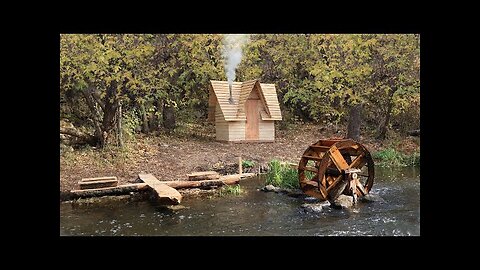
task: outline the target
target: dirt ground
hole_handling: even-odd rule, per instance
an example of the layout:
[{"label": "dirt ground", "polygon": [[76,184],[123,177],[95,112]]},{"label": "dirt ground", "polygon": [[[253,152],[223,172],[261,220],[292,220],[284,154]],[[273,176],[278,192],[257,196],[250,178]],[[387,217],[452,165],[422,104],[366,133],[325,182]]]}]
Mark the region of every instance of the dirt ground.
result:
[{"label": "dirt ground", "polygon": [[[83,178],[106,176],[117,176],[120,185],[134,182],[139,172],[152,173],[161,181],[178,180],[187,180],[186,174],[196,171],[213,170],[223,173],[236,173],[239,155],[244,160],[254,161],[256,165],[250,171],[258,171],[259,167],[266,164],[273,159],[297,163],[307,147],[322,138],[343,137],[343,132],[335,133],[333,129],[321,129],[317,126],[311,125],[303,125],[289,131],[276,130],[276,140],[272,143],[228,143],[215,141],[214,132],[176,136],[159,135],[155,136],[138,136],[126,143],[126,151],[122,152],[107,149],[99,150],[89,148],[61,153],[60,158],[60,191],[62,192],[78,188],[77,182]],[[410,152],[419,147],[412,137],[403,139],[400,144],[405,152]],[[362,139],[361,141],[371,153],[376,151],[383,146],[374,140]]]}]

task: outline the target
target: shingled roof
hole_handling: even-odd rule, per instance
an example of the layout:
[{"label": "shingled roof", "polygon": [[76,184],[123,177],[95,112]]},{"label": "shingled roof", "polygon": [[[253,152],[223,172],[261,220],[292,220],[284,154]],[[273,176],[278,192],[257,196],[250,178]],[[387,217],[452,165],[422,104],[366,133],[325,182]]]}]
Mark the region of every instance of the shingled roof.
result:
[{"label": "shingled roof", "polygon": [[[233,82],[232,87],[232,97],[234,101],[232,105],[229,101],[229,88],[228,81],[219,81],[211,80],[211,86],[219,105],[223,115],[226,121],[233,121],[246,120],[244,109],[244,105],[253,88],[257,85],[260,93],[262,95],[261,100],[263,101],[266,112],[261,112],[262,120],[282,120],[280,109],[274,84],[268,84],[260,83],[258,79],[242,82]],[[210,104],[211,106],[215,104]]]}]

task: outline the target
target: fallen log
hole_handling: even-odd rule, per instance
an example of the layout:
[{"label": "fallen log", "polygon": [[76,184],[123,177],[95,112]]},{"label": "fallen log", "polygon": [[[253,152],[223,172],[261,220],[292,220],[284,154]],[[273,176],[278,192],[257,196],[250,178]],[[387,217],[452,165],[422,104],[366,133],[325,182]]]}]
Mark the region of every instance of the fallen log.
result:
[{"label": "fallen log", "polygon": [[148,190],[148,185],[144,183],[138,183],[134,184],[130,184],[122,185],[114,187],[109,187],[92,189],[80,190],[70,190],[70,197],[73,199],[78,198],[97,197],[101,196],[120,195],[127,194],[131,192],[136,192]]},{"label": "fallen log", "polygon": [[176,189],[195,188],[208,188],[218,186],[238,184],[241,178],[248,177],[255,174],[236,174],[234,175],[226,175],[217,180],[190,181],[160,181],[160,182],[169,186]]},{"label": "fallen log", "polygon": [[413,136],[420,136],[420,129],[416,129],[418,130],[414,130],[408,131],[408,135]]},{"label": "fallen log", "polygon": [[221,176],[217,173],[219,172],[211,171],[207,171],[203,172],[196,172],[189,174],[187,174],[189,182],[190,181],[195,181],[208,180],[219,179],[220,177]]},{"label": "fallen log", "polygon": [[[98,197],[102,196],[119,195],[127,194],[131,192],[143,192],[152,189],[145,183],[137,183],[133,184],[129,184],[112,187],[81,190],[72,190],[66,194],[62,194],[62,200],[66,200],[79,198]],[[190,181],[157,181],[159,182],[173,188],[183,189],[190,188],[202,188],[217,187],[225,185],[231,185],[238,184],[242,178],[250,177],[256,175],[253,173],[245,173],[241,175],[238,174],[221,176],[222,177],[218,180]]]},{"label": "fallen log", "polygon": [[79,140],[79,143],[85,143],[94,146],[97,144],[98,140],[95,136],[81,132],[76,129],[72,127],[60,127],[60,134],[63,134],[75,137]]},{"label": "fallen log", "polygon": [[160,181],[160,183],[168,185],[168,186],[176,189],[193,188],[207,188],[215,186],[221,186],[225,183],[221,180],[204,180],[202,181]]}]

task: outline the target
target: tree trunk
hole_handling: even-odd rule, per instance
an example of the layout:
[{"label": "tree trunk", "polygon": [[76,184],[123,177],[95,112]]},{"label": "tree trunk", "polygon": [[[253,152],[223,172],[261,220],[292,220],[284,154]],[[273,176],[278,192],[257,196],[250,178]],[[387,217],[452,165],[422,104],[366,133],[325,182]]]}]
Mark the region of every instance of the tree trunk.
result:
[{"label": "tree trunk", "polygon": [[413,136],[420,136],[420,129],[416,129],[418,130],[414,130],[408,131],[408,135]]},{"label": "tree trunk", "polygon": [[359,141],[360,137],[361,117],[361,104],[357,104],[357,105],[352,106],[349,111],[349,117],[347,134],[347,138],[350,138],[356,141]]},{"label": "tree trunk", "polygon": [[164,101],[163,108],[163,126],[168,133],[172,132],[174,129],[176,125],[176,123],[174,107],[169,105],[165,102]]},{"label": "tree trunk", "polygon": [[108,138],[111,131],[115,126],[115,118],[117,114],[117,110],[118,100],[116,96],[116,82],[112,82],[112,84],[107,88],[107,92],[104,101],[104,107],[102,123],[103,141],[102,146],[105,146],[108,142]]},{"label": "tree trunk", "polygon": [[123,148],[124,145],[123,140],[122,123],[122,105],[120,101],[118,102],[117,119],[117,130],[118,146],[122,148]]},{"label": "tree trunk", "polygon": [[393,100],[391,99],[390,98],[387,110],[387,113],[385,117],[381,122],[378,128],[377,133],[377,139],[382,140],[383,140],[386,138],[386,134],[389,123],[391,117],[391,113],[393,108]]},{"label": "tree trunk", "polygon": [[95,102],[88,90],[87,90],[82,91],[82,92],[86,100],[87,105],[90,110],[92,114],[92,119],[94,124],[95,130],[95,136],[97,140],[96,144],[102,147],[104,146],[105,139],[102,130],[100,122],[101,117],[100,113],[98,109],[95,105]]},{"label": "tree trunk", "polygon": [[144,103],[143,102],[138,104],[141,116],[142,124],[142,132],[146,134],[150,133],[149,132],[149,129],[148,120]]}]

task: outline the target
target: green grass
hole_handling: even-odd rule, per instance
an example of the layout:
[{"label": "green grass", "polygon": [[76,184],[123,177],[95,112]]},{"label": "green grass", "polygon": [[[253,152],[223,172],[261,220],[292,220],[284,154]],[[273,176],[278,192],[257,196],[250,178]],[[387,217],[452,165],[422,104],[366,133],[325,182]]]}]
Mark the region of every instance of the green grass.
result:
[{"label": "green grass", "polygon": [[242,163],[242,167],[246,168],[250,168],[254,166],[255,164],[255,162],[250,160],[243,160]]},{"label": "green grass", "polygon": [[278,160],[273,160],[269,162],[269,167],[270,169],[267,175],[266,180],[267,185],[271,184],[277,187],[286,188],[299,188],[298,173],[296,169],[293,169],[287,165],[282,163]]},{"label": "green grass", "polygon": [[242,194],[244,191],[241,187],[241,186],[237,184],[238,185],[228,185],[223,187],[219,190],[219,194],[220,196],[233,195],[237,196]]},{"label": "green grass", "polygon": [[413,154],[409,155],[404,154],[392,148],[388,148],[374,153],[372,155],[376,165],[386,167],[414,166],[420,166],[420,152],[414,152]]}]

